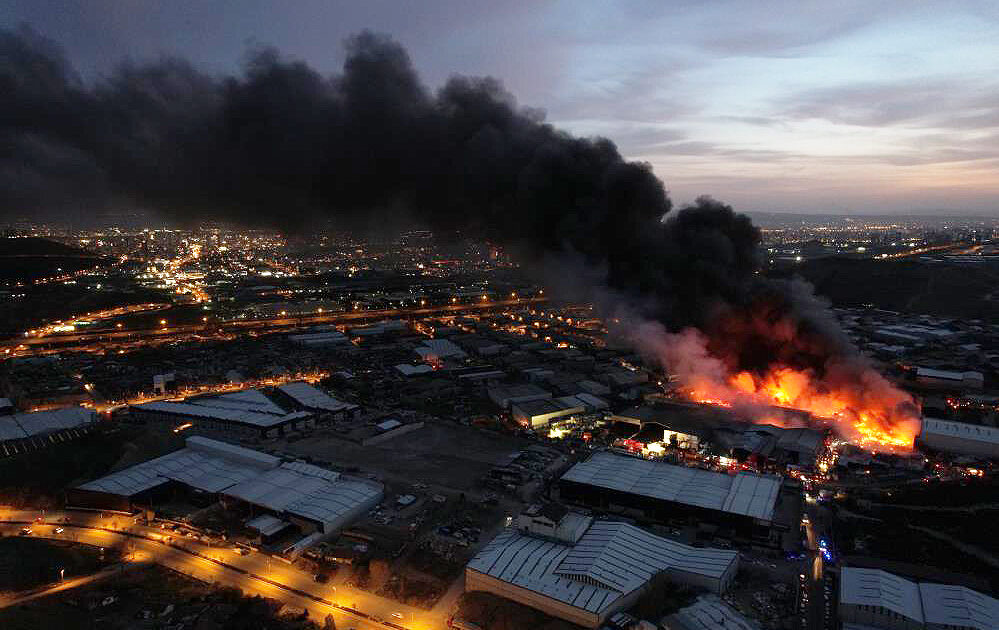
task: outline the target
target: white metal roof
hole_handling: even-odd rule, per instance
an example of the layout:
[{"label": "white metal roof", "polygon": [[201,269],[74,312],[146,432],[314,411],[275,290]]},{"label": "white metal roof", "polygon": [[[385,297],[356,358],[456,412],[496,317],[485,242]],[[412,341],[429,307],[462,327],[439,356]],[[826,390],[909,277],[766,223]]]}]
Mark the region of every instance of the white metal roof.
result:
[{"label": "white metal roof", "polygon": [[947,585],[930,583],[920,583],[919,586],[925,623],[949,627],[954,626],[976,628],[980,630],[994,630],[999,627],[999,600],[962,586]]},{"label": "white metal roof", "polygon": [[574,546],[522,534],[512,529],[505,530],[478,553],[469,564],[468,568],[592,613],[600,613],[624,595],[642,586],[659,571],[668,569],[703,574],[717,579],[737,561],[737,553],[733,551],[695,548],[655,536],[629,524],[597,521],[582,536]]},{"label": "white metal roof", "polygon": [[902,616],[920,623],[923,623],[923,612],[919,588],[916,583],[891,573],[878,569],[846,567],[841,570],[840,589],[840,603],[850,605],[865,605],[885,608]]},{"label": "white metal roof", "polygon": [[223,408],[240,409],[278,415],[287,414],[287,410],[282,408],[275,403],[262,392],[254,389],[249,389],[206,398],[190,399],[185,402]]},{"label": "white metal roof", "polygon": [[20,413],[0,418],[0,441],[14,439],[20,439],[42,434],[76,427],[91,423],[97,419],[94,411],[83,407],[71,407],[60,409],[34,412]]},{"label": "white metal roof", "polygon": [[199,418],[217,419],[262,427],[271,427],[303,416],[299,413],[276,415],[252,411],[231,409],[214,406],[204,406],[200,404],[155,401],[136,405],[136,409],[168,413]]},{"label": "white metal roof", "polygon": [[999,429],[991,427],[925,417],[922,420],[921,435],[938,435],[991,443],[999,445]]},{"label": "white metal roof", "polygon": [[680,610],[667,618],[669,629],[686,630],[759,630],[760,627],[758,623],[745,617],[714,594],[707,594],[699,597],[695,603]]},{"label": "white metal roof", "polygon": [[259,532],[265,536],[273,535],[291,524],[269,514],[263,514],[253,519],[246,522],[246,526]]},{"label": "white metal roof", "polygon": [[334,523],[363,504],[381,497],[382,490],[379,484],[341,477],[338,473],[303,463],[288,463],[227,489],[224,494],[270,509],[300,516],[324,523]]},{"label": "white metal roof", "polygon": [[279,386],[279,389],[300,404],[308,408],[330,411],[338,411],[355,406],[341,401],[330,396],[321,390],[305,382],[292,382]]},{"label": "white metal roof", "polygon": [[218,492],[230,486],[260,475],[262,471],[279,466],[279,459],[266,454],[202,437],[192,437],[187,439],[187,447],[164,456],[141,463],[79,486],[80,489],[126,496],[131,496],[173,480],[179,481],[206,492]]},{"label": "white metal roof", "polygon": [[768,521],[773,519],[775,506],[782,482],[782,477],[744,472],[740,472],[734,476],[706,470],[673,465],[604,452],[597,452],[586,461],[574,465],[561,479],[618,491],[748,516]]}]

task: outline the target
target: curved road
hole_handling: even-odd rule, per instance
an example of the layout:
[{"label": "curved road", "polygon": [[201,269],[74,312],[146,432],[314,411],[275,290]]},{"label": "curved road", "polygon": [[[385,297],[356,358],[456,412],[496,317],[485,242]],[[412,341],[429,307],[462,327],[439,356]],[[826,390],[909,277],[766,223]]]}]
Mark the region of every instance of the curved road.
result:
[{"label": "curved road", "polygon": [[[72,541],[95,546],[126,545],[134,561],[151,561],[199,580],[238,587],[245,593],[274,598],[290,605],[308,610],[310,618],[321,622],[327,614],[332,614],[339,629],[376,630],[437,630],[446,628],[445,617],[349,587],[334,587],[317,583],[307,574],[283,561],[262,553],[252,552],[245,556],[236,553],[232,547],[219,547],[183,538],[167,543],[166,535],[174,533],[154,527],[135,524],[132,517],[120,514],[102,515],[95,512],[69,510],[46,513],[41,523],[36,520],[40,513],[36,510],[18,510],[0,507],[0,533],[16,536],[22,527],[30,525],[33,537]],[[402,619],[394,618],[391,613],[401,613]],[[68,516],[71,523],[61,522]]]}]

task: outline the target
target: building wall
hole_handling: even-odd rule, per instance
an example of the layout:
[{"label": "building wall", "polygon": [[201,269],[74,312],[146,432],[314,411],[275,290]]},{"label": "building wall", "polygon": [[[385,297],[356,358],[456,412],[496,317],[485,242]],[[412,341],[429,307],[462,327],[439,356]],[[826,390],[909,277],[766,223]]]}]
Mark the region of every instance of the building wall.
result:
[{"label": "building wall", "polygon": [[900,615],[882,607],[840,603],[838,609],[840,621],[867,625],[888,630],[921,630],[925,627],[922,623]]},{"label": "building wall", "polygon": [[999,458],[999,444],[962,438],[954,436],[929,433],[920,435],[918,439],[919,443],[937,450],[954,453]]}]

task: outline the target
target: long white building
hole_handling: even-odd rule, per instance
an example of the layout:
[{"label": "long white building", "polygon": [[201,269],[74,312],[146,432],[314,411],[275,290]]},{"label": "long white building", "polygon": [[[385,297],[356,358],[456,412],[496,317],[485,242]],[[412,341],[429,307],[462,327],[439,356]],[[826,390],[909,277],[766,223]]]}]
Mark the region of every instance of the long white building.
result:
[{"label": "long white building", "polygon": [[664,571],[675,581],[704,588],[716,593],[725,591],[737,572],[738,553],[728,550],[697,548],[659,537],[626,523],[594,520],[575,513],[554,513],[543,511],[526,521],[518,519],[518,527],[504,531],[485,547],[466,567],[466,590],[489,592],[588,628],[598,628],[610,615],[633,606],[653,577]]},{"label": "long white building", "polygon": [[965,587],[924,582],[918,583],[879,569],[847,567],[841,571],[838,613],[845,629],[858,630],[877,628],[896,630],[996,630],[999,626],[999,600]]},{"label": "long white building", "polygon": [[917,439],[920,444],[936,450],[953,453],[985,457],[999,458],[999,428],[938,419],[926,417],[922,421],[922,427],[921,432]]},{"label": "long white building", "polygon": [[777,506],[783,481],[780,476],[741,472],[734,475],[653,461],[607,452],[596,452],[586,461],[578,463],[568,470],[558,482],[559,495],[562,501],[583,505],[596,510],[636,515],[663,521],[679,518],[692,518],[733,527],[739,534],[760,544],[774,545],[779,543],[780,534],[775,525]]}]

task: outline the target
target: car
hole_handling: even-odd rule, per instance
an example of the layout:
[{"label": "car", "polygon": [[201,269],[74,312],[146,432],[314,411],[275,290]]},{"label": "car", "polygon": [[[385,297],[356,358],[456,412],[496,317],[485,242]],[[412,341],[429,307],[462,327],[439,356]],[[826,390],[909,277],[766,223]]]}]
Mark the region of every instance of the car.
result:
[{"label": "car", "polygon": [[59,534],[63,533],[64,531],[65,530],[61,527],[58,527],[54,528],[54,533]]},{"label": "car", "polygon": [[394,612],[390,614],[392,615],[391,616],[398,619],[402,619],[403,617],[404,616],[400,613],[398,612]]},{"label": "car", "polygon": [[26,536],[31,535],[33,530],[29,527],[25,527],[20,530],[20,531],[19,535]]}]

